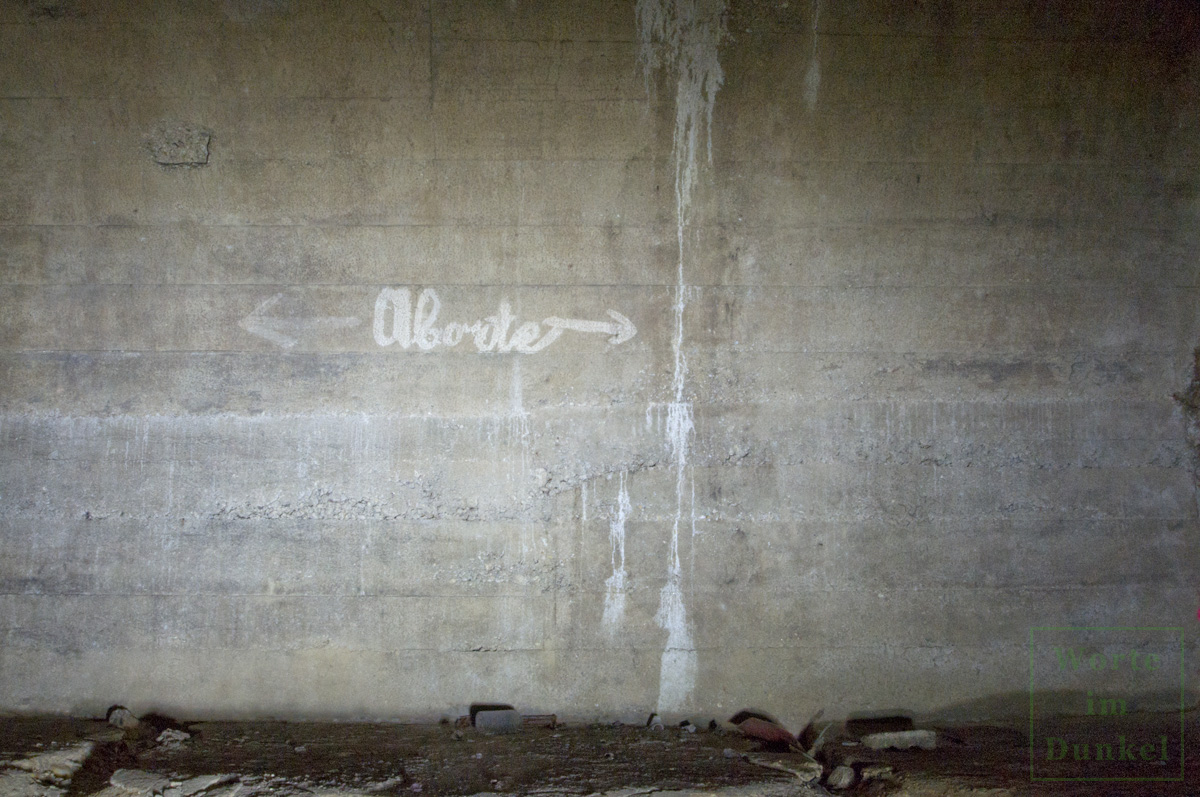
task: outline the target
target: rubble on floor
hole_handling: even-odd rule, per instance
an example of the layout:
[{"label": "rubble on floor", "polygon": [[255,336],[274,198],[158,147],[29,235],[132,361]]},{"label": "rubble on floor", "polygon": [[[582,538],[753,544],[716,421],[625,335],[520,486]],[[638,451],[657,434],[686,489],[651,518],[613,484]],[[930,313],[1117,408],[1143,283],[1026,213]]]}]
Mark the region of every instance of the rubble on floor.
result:
[{"label": "rubble on floor", "polygon": [[[961,794],[988,795],[1030,794],[1027,740],[1018,729],[985,726],[877,731],[890,734],[932,734],[940,743],[932,751],[917,744],[904,749],[873,749],[839,722],[801,732],[800,737],[813,739],[812,755],[797,746],[775,751],[732,725],[693,718],[667,723],[656,717],[649,726],[614,723],[528,725],[523,714],[520,731],[496,736],[473,726],[362,723],[210,722],[164,727],[152,737],[148,735],[166,719],[141,720],[113,740],[114,727],[100,720],[0,719],[0,797],[256,797],[270,795],[364,797],[458,797],[462,795],[511,795],[515,797],[638,797],[652,793],[757,797],[843,794],[900,797]],[[1158,797],[1186,792],[1157,787],[1128,793]]]},{"label": "rubble on floor", "polygon": [[93,750],[94,742],[84,742],[64,749],[50,751],[20,759],[2,762],[5,768],[0,771],[0,795],[7,797],[57,797],[64,794],[71,781]]}]

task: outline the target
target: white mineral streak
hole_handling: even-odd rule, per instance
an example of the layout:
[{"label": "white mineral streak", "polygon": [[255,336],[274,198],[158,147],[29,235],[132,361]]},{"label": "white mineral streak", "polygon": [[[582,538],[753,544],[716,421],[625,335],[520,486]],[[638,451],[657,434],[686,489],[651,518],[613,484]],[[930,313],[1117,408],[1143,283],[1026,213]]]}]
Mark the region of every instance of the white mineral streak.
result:
[{"label": "white mineral streak", "polygon": [[[666,583],[661,592],[656,621],[668,634],[661,662],[658,710],[681,711],[688,707],[696,681],[697,655],[684,601],[683,576],[679,551],[679,531],[684,513],[685,494],[690,496],[688,463],[689,443],[694,430],[692,402],[685,399],[687,364],[683,349],[683,320],[688,292],[684,270],[684,230],[690,218],[697,181],[698,144],[701,126],[705,130],[708,160],[711,166],[711,125],[716,93],[724,81],[717,49],[724,32],[725,0],[638,0],[636,10],[641,59],[649,85],[651,71],[660,67],[672,70],[676,79],[676,114],[673,141],[678,258],[674,313],[672,398],[667,407],[667,439],[676,472],[676,510],[672,526]],[[690,508],[694,533],[694,508]]]},{"label": "white mineral streak", "polygon": [[[529,425],[530,415],[523,405],[523,388],[520,359],[513,357],[510,394],[510,406],[508,415],[510,439],[519,441],[519,460],[514,474],[514,483],[524,485],[527,480],[527,463],[529,447]],[[522,523],[520,535],[520,558],[523,563],[531,556],[535,543],[533,526],[528,523]]]},{"label": "white mineral streak", "polygon": [[697,144],[701,125],[705,128],[708,161],[711,165],[711,124],[716,94],[723,82],[723,73],[718,58],[718,45],[724,34],[725,0],[639,0],[636,7],[640,57],[648,82],[651,71],[659,67],[674,69],[677,78],[675,123],[673,145],[677,225],[681,251],[683,229],[689,217],[697,176]]},{"label": "white mineral streak", "polygon": [[817,25],[820,13],[820,0],[813,0],[812,45],[809,65],[805,78],[804,94],[806,106],[810,111],[814,109],[818,100],[820,81],[820,67],[818,47]]},{"label": "white mineral streak", "polygon": [[613,573],[606,581],[606,591],[602,622],[611,634],[616,632],[624,616],[628,574],[625,556],[625,525],[631,510],[631,506],[626,485],[626,474],[622,472],[619,478],[619,487],[616,513],[610,524],[610,542]]}]

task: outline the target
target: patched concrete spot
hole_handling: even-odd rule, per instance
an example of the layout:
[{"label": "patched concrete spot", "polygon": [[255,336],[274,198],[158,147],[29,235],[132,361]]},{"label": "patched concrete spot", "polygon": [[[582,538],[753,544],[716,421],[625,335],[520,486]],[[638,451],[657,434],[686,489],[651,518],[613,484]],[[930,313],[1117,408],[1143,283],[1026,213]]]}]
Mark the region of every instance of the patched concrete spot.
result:
[{"label": "patched concrete spot", "polygon": [[155,162],[165,166],[179,166],[194,167],[203,166],[208,163],[211,132],[196,125],[171,122],[164,122],[156,126],[147,137],[146,144]]}]

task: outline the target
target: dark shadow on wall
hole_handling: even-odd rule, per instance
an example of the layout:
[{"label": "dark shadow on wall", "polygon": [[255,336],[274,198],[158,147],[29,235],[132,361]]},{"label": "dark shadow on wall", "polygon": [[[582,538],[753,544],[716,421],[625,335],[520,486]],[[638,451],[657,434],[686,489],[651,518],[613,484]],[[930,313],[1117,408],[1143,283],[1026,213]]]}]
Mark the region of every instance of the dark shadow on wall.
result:
[{"label": "dark shadow on wall", "polygon": [[1197,487],[1200,488],[1200,347],[1194,350],[1193,372],[1191,381],[1187,389],[1182,392],[1174,394],[1174,398],[1182,407],[1185,420],[1185,434],[1192,453],[1191,462],[1193,477]]}]

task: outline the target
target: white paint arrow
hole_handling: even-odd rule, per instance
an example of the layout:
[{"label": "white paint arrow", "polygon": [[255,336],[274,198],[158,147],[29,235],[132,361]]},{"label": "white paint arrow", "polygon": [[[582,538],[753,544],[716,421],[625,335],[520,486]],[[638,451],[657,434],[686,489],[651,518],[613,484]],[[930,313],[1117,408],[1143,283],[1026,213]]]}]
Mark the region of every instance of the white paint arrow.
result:
[{"label": "white paint arrow", "polygon": [[285,348],[292,348],[298,342],[291,335],[317,330],[325,330],[357,327],[362,321],[356,317],[275,318],[266,316],[268,311],[282,300],[284,294],[280,293],[265,300],[248,315],[239,322],[239,326],[252,333]]},{"label": "white paint arrow", "polygon": [[611,309],[606,311],[617,323],[551,317],[544,319],[543,324],[556,329],[569,329],[582,332],[598,332],[610,335],[609,342],[614,345],[618,345],[636,336],[637,330],[633,323],[625,316]]}]

